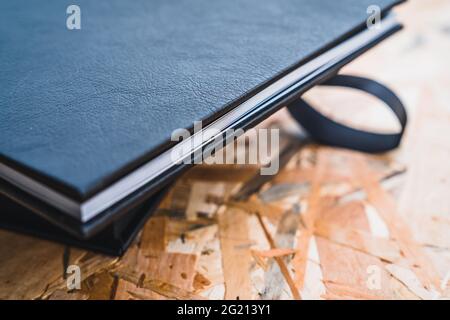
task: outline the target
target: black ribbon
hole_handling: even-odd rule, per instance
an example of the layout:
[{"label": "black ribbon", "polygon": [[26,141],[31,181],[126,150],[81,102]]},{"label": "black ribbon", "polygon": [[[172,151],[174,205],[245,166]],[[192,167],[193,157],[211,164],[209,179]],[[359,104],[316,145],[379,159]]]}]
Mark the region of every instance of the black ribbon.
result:
[{"label": "black ribbon", "polygon": [[357,89],[368,93],[382,100],[394,113],[398,119],[401,125],[401,132],[390,134],[377,133],[356,129],[339,123],[327,117],[316,110],[310,105],[301,99],[295,101],[288,106],[288,110],[293,117],[310,135],[314,140],[324,144],[367,152],[373,153],[391,150],[398,147],[402,138],[407,121],[407,116],[405,108],[399,98],[389,89],[383,85],[375,81],[365,78],[355,76],[343,75],[336,75],[320,85],[329,86],[339,86]]}]

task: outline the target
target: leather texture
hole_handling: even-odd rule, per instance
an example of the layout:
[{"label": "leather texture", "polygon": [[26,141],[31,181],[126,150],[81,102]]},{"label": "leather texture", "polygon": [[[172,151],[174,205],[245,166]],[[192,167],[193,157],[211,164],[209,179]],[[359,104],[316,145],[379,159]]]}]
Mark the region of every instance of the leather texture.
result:
[{"label": "leather texture", "polygon": [[0,6],[0,158],[21,168],[82,198],[109,184],[168,146],[171,132],[178,128],[191,128],[195,120],[211,121],[309,57],[342,39],[366,22],[367,6],[375,4],[386,10],[397,1],[388,0],[241,0],[132,0],[79,0],[75,3],[81,8],[81,30],[67,30],[66,25],[66,9],[73,1],[2,0]]}]

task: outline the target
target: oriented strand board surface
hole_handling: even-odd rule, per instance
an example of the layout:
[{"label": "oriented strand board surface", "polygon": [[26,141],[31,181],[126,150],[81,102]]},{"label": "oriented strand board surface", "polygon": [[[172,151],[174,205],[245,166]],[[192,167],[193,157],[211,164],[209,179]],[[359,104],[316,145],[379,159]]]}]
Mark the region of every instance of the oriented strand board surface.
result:
[{"label": "oriented strand board surface", "polygon": [[[266,122],[282,128],[282,167],[276,176],[260,176],[258,166],[230,165],[196,166],[177,182],[125,255],[120,258],[112,258],[0,230],[0,299],[321,299],[423,299],[450,298],[450,165],[450,59],[450,3],[445,0],[411,0],[397,10],[399,18],[405,23],[405,30],[368,53],[344,69],[345,73],[354,73],[378,79],[391,87],[401,96],[409,110],[410,121],[405,142],[399,150],[384,155],[370,156],[354,152],[309,144],[303,146],[297,138],[287,133],[293,126],[283,111]],[[322,111],[348,122],[390,130],[396,123],[389,123],[390,115],[368,101],[339,90],[317,88],[306,94]],[[80,266],[82,281],[80,290],[67,290],[63,261]]]}]

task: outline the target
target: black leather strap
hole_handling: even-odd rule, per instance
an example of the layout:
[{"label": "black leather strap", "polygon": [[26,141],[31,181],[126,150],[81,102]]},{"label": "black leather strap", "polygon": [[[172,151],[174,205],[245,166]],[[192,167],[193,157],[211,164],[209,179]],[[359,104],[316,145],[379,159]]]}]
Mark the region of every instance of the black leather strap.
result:
[{"label": "black leather strap", "polygon": [[399,144],[403,135],[407,120],[407,116],[405,108],[400,100],[390,89],[375,81],[365,78],[355,76],[343,75],[337,75],[321,84],[325,86],[342,86],[357,89],[368,93],[382,100],[394,113],[398,119],[401,125],[401,132],[390,134],[375,133],[352,128],[334,121],[320,113],[302,99],[297,100],[289,105],[288,109],[290,113],[296,120],[310,135],[315,140],[324,144],[373,153],[387,151],[396,148]]}]

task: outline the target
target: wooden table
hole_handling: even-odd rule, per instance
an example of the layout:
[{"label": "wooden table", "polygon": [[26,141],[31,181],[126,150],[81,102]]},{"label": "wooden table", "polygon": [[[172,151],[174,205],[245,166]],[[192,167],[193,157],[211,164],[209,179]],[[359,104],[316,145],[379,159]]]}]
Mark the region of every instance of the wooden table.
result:
[{"label": "wooden table", "polygon": [[[445,0],[414,0],[396,9],[399,19],[405,23],[405,30],[396,35],[345,68],[343,72],[374,78],[386,84],[400,95],[408,109],[410,120],[404,143],[399,150],[384,155],[370,156],[348,151],[312,145],[300,145],[298,138],[284,133],[283,142],[286,162],[279,174],[268,180],[262,180],[258,166],[227,165],[199,166],[190,171],[174,186],[154,217],[149,220],[139,237],[122,258],[112,258],[5,231],[0,231],[0,299],[298,299],[428,299],[450,297],[450,2]],[[385,130],[394,130],[396,125],[390,114],[373,101],[361,94],[334,89],[318,88],[308,93],[307,98],[319,104],[322,111],[349,123]],[[82,280],[81,289],[68,290],[63,260],[69,254],[69,264],[80,267]],[[280,112],[264,124],[280,126],[286,132],[293,126],[285,112]]]}]

